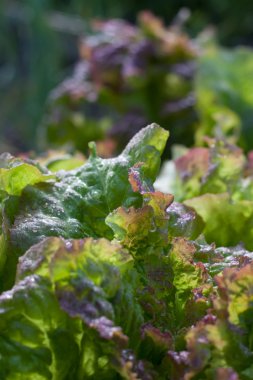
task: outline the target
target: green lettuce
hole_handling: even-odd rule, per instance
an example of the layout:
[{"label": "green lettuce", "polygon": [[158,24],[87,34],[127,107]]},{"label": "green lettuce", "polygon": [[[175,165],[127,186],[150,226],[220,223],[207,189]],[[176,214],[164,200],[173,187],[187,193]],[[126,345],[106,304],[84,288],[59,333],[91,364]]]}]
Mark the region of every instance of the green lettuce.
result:
[{"label": "green lettuce", "polygon": [[140,205],[140,195],[133,192],[128,180],[128,169],[138,162],[145,162],[145,175],[154,181],[160,167],[160,157],[167,140],[168,132],[154,124],[139,132],[128,145],[119,157],[108,159],[102,159],[96,155],[95,146],[91,145],[91,154],[89,160],[81,167],[69,172],[59,172],[55,181],[51,182],[45,181],[25,187],[19,196],[10,196],[5,200],[3,208],[3,234],[6,242],[8,254],[6,264],[8,271],[3,278],[4,287],[8,287],[12,284],[17,258],[25,252],[29,247],[48,236],[61,236],[67,238],[81,238],[87,236],[112,238],[112,231],[105,223],[105,219],[109,213],[121,205],[127,207]]},{"label": "green lettuce", "polygon": [[[156,190],[153,184],[159,169],[160,159],[168,133],[154,125],[143,130],[133,139],[120,156],[113,159],[102,159],[97,156],[94,144],[90,144],[91,156],[85,164],[70,171],[62,170],[53,174],[48,170],[48,165],[4,156],[2,163],[4,174],[9,173],[8,183],[1,181],[2,228],[0,238],[0,261],[2,288],[10,290],[0,293],[0,378],[10,380],[45,379],[56,380],[84,379],[197,380],[251,380],[253,371],[252,321],[253,273],[251,188],[252,182],[251,161],[237,148],[220,141],[209,147],[187,152],[176,161],[179,179],[185,187],[180,190],[184,203],[175,202],[172,194]],[[25,164],[32,167],[29,175],[18,185],[11,169],[27,170]],[[34,167],[40,174],[33,178]]]}]

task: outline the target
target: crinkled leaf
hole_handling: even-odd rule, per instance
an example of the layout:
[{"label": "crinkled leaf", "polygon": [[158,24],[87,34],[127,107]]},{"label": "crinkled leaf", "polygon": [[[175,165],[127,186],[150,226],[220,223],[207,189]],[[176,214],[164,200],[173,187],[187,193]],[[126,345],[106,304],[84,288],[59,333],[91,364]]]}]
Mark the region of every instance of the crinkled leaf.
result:
[{"label": "crinkled leaf", "polygon": [[142,208],[136,209],[132,207],[128,209],[123,208],[119,208],[112,212],[106,219],[106,223],[111,227],[114,232],[114,237],[130,250],[130,251],[134,253],[141,247],[147,245],[147,241],[150,237],[150,233],[153,227],[153,209],[147,205]]},{"label": "crinkled leaf", "polygon": [[50,237],[30,248],[19,260],[19,264],[17,274],[17,281],[29,275],[35,273],[39,275],[49,277],[55,283],[61,282],[67,284],[69,280],[73,276],[81,276],[82,272],[96,287],[101,287],[108,297],[112,297],[116,294],[117,290],[120,285],[120,271],[126,270],[131,263],[132,259],[130,255],[117,243],[113,243],[105,239],[101,239],[95,240],[91,238],[87,238],[84,240],[70,240],[64,241],[62,238]]},{"label": "crinkled leaf", "polygon": [[1,332],[0,337],[0,377],[7,380],[18,379],[26,380],[39,379],[37,380],[52,379],[59,380],[65,378],[77,378],[78,362],[79,353],[78,344],[78,337],[79,331],[78,324],[70,319],[59,307],[57,300],[48,281],[37,276],[28,276],[9,291],[4,293],[0,297],[0,328]]},{"label": "crinkled leaf", "polygon": [[114,237],[130,250],[133,255],[142,257],[144,248],[146,250],[145,255],[149,252],[154,253],[155,249],[159,253],[168,243],[168,218],[166,212],[166,210],[173,200],[173,196],[170,194],[165,194],[158,191],[154,191],[152,184],[149,180],[149,177],[145,178],[146,164],[140,163],[129,169],[129,180],[134,192],[142,194],[143,200],[143,207],[136,209],[133,207],[127,209],[120,207],[107,216],[106,223],[111,227],[114,232]]},{"label": "crinkled leaf", "polygon": [[[196,251],[194,244],[183,238],[175,238],[170,253],[170,262],[173,272],[173,280],[172,282],[175,289],[174,310],[177,326],[183,325],[189,323],[190,319],[188,314],[185,314],[187,309],[185,308],[189,302],[192,307],[192,316],[193,320],[201,314],[204,314],[209,305],[209,302],[200,289],[198,295],[198,288],[201,288],[208,280],[208,274],[204,267],[201,263],[194,263],[194,255]],[[194,317],[194,310],[196,314]]]},{"label": "crinkled leaf", "polygon": [[[74,273],[82,270],[86,270],[88,276],[96,286],[100,286],[109,293],[110,297],[114,295],[113,307],[115,311],[115,317],[117,322],[130,337],[130,342],[137,346],[139,337],[138,332],[139,327],[143,322],[142,312],[134,296],[134,289],[138,289],[140,285],[137,273],[133,270],[125,272],[129,265],[131,266],[132,257],[116,243],[111,243],[104,239],[97,240],[87,239],[84,241],[75,241],[69,240],[65,242],[58,238],[49,238],[32,247],[20,258],[17,273],[17,279],[21,279],[31,274],[35,273],[45,277],[54,276],[54,281],[68,271]],[[120,279],[118,270],[124,272],[124,277],[121,281],[120,286],[120,291],[118,288]],[[125,317],[125,311],[124,304],[129,306],[127,320]],[[63,273],[61,264],[62,260],[65,270]],[[87,269],[84,268],[86,262]]]},{"label": "crinkled leaf", "polygon": [[239,268],[244,266],[253,260],[253,252],[249,252],[239,245],[235,247],[220,247],[216,248],[214,244],[210,245],[204,244],[200,244],[196,242],[195,244],[196,250],[194,257],[194,262],[200,261],[205,267],[208,271],[209,275],[214,276],[220,273],[227,268]]}]

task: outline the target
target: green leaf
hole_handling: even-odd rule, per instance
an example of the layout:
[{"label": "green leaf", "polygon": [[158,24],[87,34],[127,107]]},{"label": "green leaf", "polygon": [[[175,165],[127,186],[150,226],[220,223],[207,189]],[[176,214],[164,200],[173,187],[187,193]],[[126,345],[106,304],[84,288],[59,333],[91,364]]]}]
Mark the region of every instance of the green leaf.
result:
[{"label": "green leaf", "polygon": [[85,163],[85,158],[82,154],[78,153],[77,152],[74,156],[66,152],[62,151],[50,151],[46,154],[39,158],[39,162],[52,172],[57,172],[61,170],[69,171],[73,169],[75,169],[81,166]]},{"label": "green leaf", "polygon": [[[208,274],[203,265],[194,262],[194,256],[196,249],[193,243],[183,238],[174,238],[169,258],[171,267],[173,271],[173,280],[172,282],[175,289],[175,295],[174,304],[175,310],[174,312],[178,327],[181,325],[187,324],[190,322],[188,313],[186,316],[186,310],[187,302],[190,302],[194,296],[194,290],[197,289],[206,284],[208,278]],[[202,292],[199,289],[199,299],[196,299],[197,303],[202,304],[202,315],[210,305],[207,298],[200,296]],[[194,309],[194,303],[191,303],[192,308]],[[194,313],[192,309],[192,317]]]},{"label": "green leaf", "polygon": [[215,244],[210,245],[204,244],[200,244],[195,241],[194,245],[196,249],[194,256],[194,262],[200,262],[204,265],[208,272],[212,277],[222,272],[227,268],[240,268],[244,266],[248,263],[253,259],[253,253],[246,250],[239,245],[235,247],[221,247],[215,248]]},{"label": "green leaf", "polygon": [[60,309],[56,298],[52,292],[52,289],[48,280],[33,275],[26,278],[15,286],[10,291],[3,293],[0,297],[0,328],[1,332],[0,337],[0,377],[7,380],[18,379],[36,379],[40,380],[49,379],[59,380],[65,378],[76,378],[78,366],[78,358],[79,354],[78,345],[78,334],[80,333],[77,321],[72,320]]},{"label": "green leaf", "polygon": [[167,214],[169,219],[169,223],[168,228],[170,237],[186,237],[193,240],[197,238],[203,230],[205,225],[203,220],[194,210],[194,209],[183,204],[177,202],[173,202],[167,209]]},{"label": "green leaf", "polygon": [[205,194],[201,196],[187,200],[184,203],[188,206],[192,207],[203,219],[205,223],[205,227],[203,232],[208,243],[214,242],[219,246],[234,246],[242,242],[245,245],[246,249],[252,250],[253,248],[253,202],[245,200],[237,201],[232,201],[228,193],[222,194]]},{"label": "green leaf", "polygon": [[48,173],[45,169],[41,167],[32,160],[24,160],[14,157],[7,153],[0,154],[0,194],[3,194],[3,198],[7,197],[6,196],[6,192],[9,195],[20,195],[23,189],[28,185],[33,185],[37,183],[46,181],[55,178],[54,175]]},{"label": "green leaf", "polygon": [[46,175],[42,174],[38,168],[34,166],[24,163],[10,169],[0,169],[0,190],[4,191],[10,195],[20,195],[23,189],[28,185],[33,185],[37,183],[46,181],[55,177],[52,175]]}]

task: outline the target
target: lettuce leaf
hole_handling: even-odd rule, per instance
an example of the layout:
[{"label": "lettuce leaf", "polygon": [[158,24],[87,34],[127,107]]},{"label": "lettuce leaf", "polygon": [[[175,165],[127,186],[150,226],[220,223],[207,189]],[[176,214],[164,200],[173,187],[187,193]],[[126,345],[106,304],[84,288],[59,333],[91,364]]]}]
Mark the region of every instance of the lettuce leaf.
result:
[{"label": "lettuce leaf", "polygon": [[20,195],[23,189],[28,185],[33,185],[37,183],[46,181],[52,179],[54,179],[54,175],[47,173],[43,173],[42,168],[38,166],[33,162],[29,160],[25,161],[15,158],[8,153],[0,154],[0,193],[6,193],[9,195]]},{"label": "lettuce leaf", "polygon": [[205,227],[203,232],[208,243],[214,242],[219,246],[233,246],[243,242],[247,249],[252,250],[253,248],[252,240],[253,234],[253,202],[246,200],[232,201],[228,193],[218,194],[208,194],[208,193],[201,196],[187,200],[185,204],[193,208],[203,219],[205,223]]},{"label": "lettuce leaf", "polygon": [[48,280],[35,275],[32,275],[27,277],[15,286],[10,291],[2,293],[0,297],[0,310],[1,314],[0,323],[1,328],[0,341],[0,377],[7,380],[16,379],[36,379],[40,380],[49,379],[60,379],[73,377],[77,377],[79,351],[78,346],[78,335],[80,331],[77,321],[69,319],[67,315],[59,308],[57,300],[52,291],[52,288]]}]

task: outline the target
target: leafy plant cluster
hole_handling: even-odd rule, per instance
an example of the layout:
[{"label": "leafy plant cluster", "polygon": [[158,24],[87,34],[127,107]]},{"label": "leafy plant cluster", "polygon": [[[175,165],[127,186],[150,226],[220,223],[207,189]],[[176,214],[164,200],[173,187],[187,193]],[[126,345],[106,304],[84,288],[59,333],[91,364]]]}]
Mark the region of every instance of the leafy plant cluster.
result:
[{"label": "leafy plant cluster", "polygon": [[209,147],[191,149],[174,161],[173,195],[156,190],[153,185],[159,171],[161,156],[168,137],[167,131],[154,124],[141,130],[130,142],[119,156],[109,159],[98,157],[94,143],[90,143],[90,158],[85,162],[69,157],[47,158],[42,162],[15,158],[7,154],[0,156],[0,195],[1,215],[0,260],[1,282],[0,309],[0,377],[7,380],[48,379],[122,379],[221,380],[252,379],[252,291],[253,287],[252,240],[253,222],[252,209],[252,156],[245,157],[241,149],[222,140],[208,139]]},{"label": "leafy plant cluster", "polygon": [[112,154],[121,151],[130,138],[148,123],[155,121],[171,131],[171,142],[182,140],[188,145],[193,143],[196,119],[196,113],[194,109],[195,100],[193,92],[193,80],[196,62],[197,51],[192,42],[177,26],[165,27],[160,19],[148,12],[144,12],[139,15],[139,26],[134,26],[122,20],[111,20],[104,22],[93,22],[93,32],[80,42],[80,60],[76,66],[73,75],[61,83],[52,93],[47,116],[43,124],[43,131],[46,141],[50,144],[60,145],[72,142],[75,148],[85,152],[89,140],[101,140],[106,137],[106,151]]},{"label": "leafy plant cluster", "polygon": [[[206,134],[217,138],[226,137],[231,143],[237,143],[248,151],[253,144],[252,123],[253,112],[252,82],[253,56],[252,51],[245,48],[227,49],[219,48],[212,39],[200,35],[195,41],[188,38],[176,24],[166,29],[160,20],[149,13],[145,12],[139,15],[139,26],[135,27],[125,21],[115,20],[94,23],[93,34],[88,35],[80,44],[80,59],[71,77],[65,80],[52,92],[47,113],[41,129],[45,141],[52,146],[67,144],[82,151],[86,151],[88,142],[92,140],[100,141],[98,148],[102,155],[112,156],[119,152],[134,134],[143,127],[154,120],[165,128],[170,130],[171,136],[166,152],[170,152],[169,146],[179,142],[189,146],[195,144],[203,146],[203,138]],[[242,69],[245,75],[241,75]]]}]

